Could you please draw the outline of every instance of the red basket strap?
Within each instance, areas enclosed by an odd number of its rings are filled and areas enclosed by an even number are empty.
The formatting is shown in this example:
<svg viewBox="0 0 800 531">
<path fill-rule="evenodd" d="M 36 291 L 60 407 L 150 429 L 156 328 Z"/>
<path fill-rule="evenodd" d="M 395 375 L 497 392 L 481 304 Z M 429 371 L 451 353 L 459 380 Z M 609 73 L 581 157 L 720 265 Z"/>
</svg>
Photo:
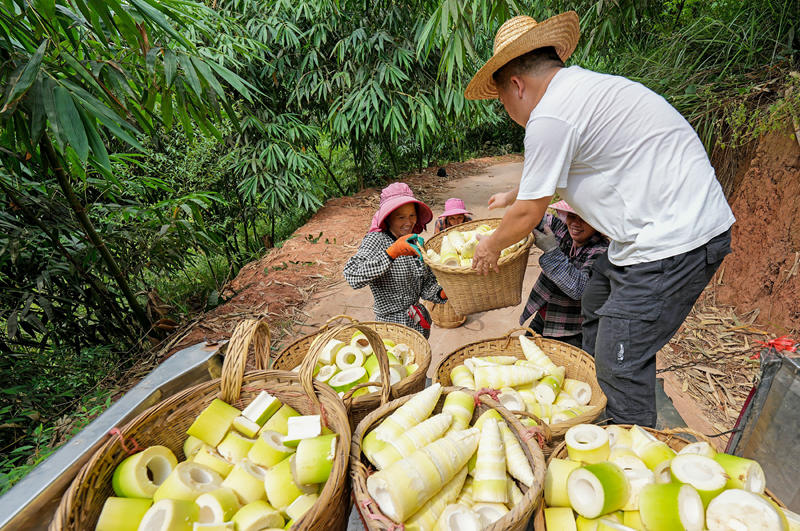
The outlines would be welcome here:
<svg viewBox="0 0 800 531">
<path fill-rule="evenodd" d="M 480 405 L 479 397 L 485 394 L 489 396 L 496 401 L 499 401 L 499 392 L 497 389 L 483 388 L 476 392 L 474 399 L 474 402 L 476 406 Z"/>
<path fill-rule="evenodd" d="M 122 434 L 118 427 L 113 427 L 109 432 L 110 435 L 119 437 L 121 448 L 129 455 L 143 450 L 138 444 L 136 440 L 132 437 L 126 439 Z M 132 446 L 128 446 L 128 441 L 132 442 Z"/>
</svg>

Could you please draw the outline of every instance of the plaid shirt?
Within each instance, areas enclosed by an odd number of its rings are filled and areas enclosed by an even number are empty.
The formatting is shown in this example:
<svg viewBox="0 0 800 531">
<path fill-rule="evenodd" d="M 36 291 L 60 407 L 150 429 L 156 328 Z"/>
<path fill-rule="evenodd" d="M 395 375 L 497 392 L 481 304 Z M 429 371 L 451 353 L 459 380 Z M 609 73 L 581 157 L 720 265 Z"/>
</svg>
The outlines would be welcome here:
<svg viewBox="0 0 800 531">
<path fill-rule="evenodd" d="M 435 234 L 449 228 L 446 224 L 447 217 L 441 217 L 436 220 L 435 224 L 434 233 Z M 464 222 L 472 221 L 471 217 L 467 215 L 464 215 Z"/>
<path fill-rule="evenodd" d="M 385 251 L 396 240 L 386 232 L 372 232 L 365 236 L 356 254 L 348 260 L 343 271 L 345 279 L 352 288 L 359 289 L 369 285 L 374 298 L 374 310 L 377 320 L 402 324 L 418 331 L 428 338 L 430 332 L 411 320 L 407 312 L 412 305 L 417 305 L 430 324 L 430 316 L 427 311 L 419 302 L 420 298 L 438 303 L 445 302 L 439 295 L 441 289 L 432 271 L 418 257 L 402 256 L 392 260 Z"/>
<path fill-rule="evenodd" d="M 520 320 L 520 324 L 524 324 L 534 313 L 545 307 L 543 335 L 551 337 L 563 337 L 581 334 L 581 296 L 588 282 L 592 264 L 603 253 L 607 251 L 608 242 L 602 234 L 596 233 L 584 244 L 573 251 L 573 242 L 566 225 L 556 216 L 546 213 L 543 223 L 548 224 L 559 241 L 559 247 L 541 255 L 539 261 L 542 271 L 531 292 Z"/>
</svg>

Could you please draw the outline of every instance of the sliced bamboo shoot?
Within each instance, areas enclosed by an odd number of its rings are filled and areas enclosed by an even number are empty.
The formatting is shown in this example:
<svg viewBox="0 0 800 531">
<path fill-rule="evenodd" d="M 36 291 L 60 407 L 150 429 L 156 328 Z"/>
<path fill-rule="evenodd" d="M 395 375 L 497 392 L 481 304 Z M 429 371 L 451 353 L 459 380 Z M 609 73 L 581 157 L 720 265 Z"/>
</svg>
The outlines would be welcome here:
<svg viewBox="0 0 800 531">
<path fill-rule="evenodd" d="M 570 378 L 565 378 L 563 385 L 563 390 L 575 399 L 579 405 L 587 405 L 591 401 L 592 393 L 591 387 L 588 383 L 578 380 Z"/>
<path fill-rule="evenodd" d="M 295 474 L 297 482 L 302 485 L 324 483 L 330 475 L 335 455 L 337 437 L 335 433 L 302 440 L 298 443 L 295 459 Z"/>
<path fill-rule="evenodd" d="M 443 235 L 440 251 L 440 263 L 444 265 L 451 265 L 456 266 L 460 265 L 460 259 L 456 248 L 451 241 L 448 235 Z"/>
<path fill-rule="evenodd" d="M 217 447 L 217 452 L 227 461 L 235 464 L 247 456 L 249 451 L 255 443 L 255 439 L 247 437 L 236 431 L 230 431 L 220 443 Z"/>
<path fill-rule="evenodd" d="M 646 486 L 655 483 L 655 478 L 654 474 L 650 469 L 635 469 L 623 470 L 630 486 L 630 493 L 627 501 L 622 508 L 623 511 L 639 511 L 639 496 L 642 489 Z"/>
<path fill-rule="evenodd" d="M 142 451 L 125 458 L 114 471 L 112 478 L 112 486 L 115 493 L 120 497 L 143 498 L 151 498 L 159 487 L 171 474 L 178 463 L 177 459 L 171 450 L 164 446 L 157 445 L 149 447 Z"/>
<path fill-rule="evenodd" d="M 221 442 L 225 435 L 230 429 L 235 418 L 242 414 L 239 410 L 219 399 L 214 399 L 205 410 L 201 412 L 189 428 L 187 434 L 197 437 L 210 446 L 216 447 Z"/>
<path fill-rule="evenodd" d="M 649 443 L 646 443 L 638 449 L 634 448 L 639 456 L 652 471 L 662 462 L 671 460 L 677 453 L 665 443 L 661 441 L 654 441 Z"/>
<path fill-rule="evenodd" d="M 112 496 L 107 498 L 104 503 L 94 531 L 137 531 L 139 524 L 153 503 L 152 499 L 116 497 Z"/>
<path fill-rule="evenodd" d="M 750 459 L 723 453 L 717 453 L 714 458 L 725 470 L 729 477 L 726 485 L 726 489 L 742 489 L 759 494 L 763 494 L 766 486 L 765 476 L 763 470 L 758 462 Z"/>
<path fill-rule="evenodd" d="M 510 511 L 504 504 L 500 503 L 479 502 L 473 505 L 472 509 L 479 517 L 484 528 L 491 526 L 493 524 L 505 516 Z"/>
<path fill-rule="evenodd" d="M 592 464 L 607 460 L 610 453 L 608 434 L 602 427 L 591 424 L 581 424 L 570 427 L 565 434 L 565 441 L 568 452 L 569 458 L 574 461 Z"/>
<path fill-rule="evenodd" d="M 281 407 L 281 402 L 276 398 L 265 391 L 261 391 L 242 412 L 242 416 L 263 427 L 270 417 L 278 411 Z"/>
<path fill-rule="evenodd" d="M 357 385 L 368 381 L 368 377 L 366 369 L 357 366 L 342 370 L 331 377 L 328 383 L 336 392 L 346 392 Z"/>
<path fill-rule="evenodd" d="M 699 455 L 713 459 L 717 452 L 708 442 L 700 441 L 699 442 L 691 443 L 685 446 L 680 450 L 678 451 L 678 455 L 694 454 Z"/>
<path fill-rule="evenodd" d="M 197 520 L 199 510 L 196 504 L 191 501 L 180 499 L 162 499 L 154 503 L 143 516 L 138 528 L 139 531 L 192 531 L 193 523 Z"/>
<path fill-rule="evenodd" d="M 587 518 L 595 518 L 601 515 L 621 509 L 627 501 L 630 491 L 628 481 L 622 469 L 610 462 L 599 462 L 601 463 L 590 464 L 575 470 L 569 475 L 567 482 L 567 488 L 570 504 L 575 511 Z"/>
<path fill-rule="evenodd" d="M 339 370 L 336 365 L 323 365 L 315 377 L 316 381 L 324 382 L 328 382 Z"/>
<path fill-rule="evenodd" d="M 335 363 L 336 355 L 340 349 L 347 345 L 345 342 L 335 339 L 330 339 L 322 350 L 318 358 L 318 362 L 324 365 L 330 365 Z"/>
<path fill-rule="evenodd" d="M 282 528 L 284 524 L 284 519 L 276 509 L 264 500 L 258 500 L 242 507 L 233 517 L 237 531 L 260 531 L 271 528 Z"/>
<path fill-rule="evenodd" d="M 702 500 L 692 485 L 673 483 L 667 484 L 653 484 L 645 486 L 640 493 L 639 500 L 639 510 L 642 523 L 648 531 L 673 531 L 677 530 L 696 531 L 702 531 L 704 522 L 704 512 Z"/>
<path fill-rule="evenodd" d="M 469 506 L 459 503 L 447 505 L 432 531 L 480 531 L 484 528 L 481 523 L 480 518 Z"/>
<path fill-rule="evenodd" d="M 610 425 L 605 428 L 608 434 L 610 446 L 613 447 L 617 445 L 633 449 L 633 441 L 631 431 L 619 425 Z"/>
<path fill-rule="evenodd" d="M 563 507 L 570 507 L 570 502 L 567 489 L 567 480 L 571 472 L 581 467 L 579 462 L 563 459 L 551 457 L 545 476 L 544 487 L 544 496 L 545 502 L 548 506 Z"/>
<path fill-rule="evenodd" d="M 544 509 L 545 526 L 547 530 L 572 531 L 577 531 L 576 523 L 572 509 L 568 507 L 548 507 Z"/>
<path fill-rule="evenodd" d="M 703 501 L 704 508 L 708 506 L 709 502 L 725 489 L 728 477 L 723 467 L 713 459 L 695 454 L 676 455 L 671 461 L 670 466 L 671 475 L 674 481 L 693 485 Z"/>
<path fill-rule="evenodd" d="M 356 346 L 348 345 L 350 346 L 344 346 L 337 351 L 336 356 L 336 365 L 342 371 L 356 367 L 360 367 L 364 364 L 365 358 L 365 352 Z"/>
<path fill-rule="evenodd" d="M 511 411 L 526 411 L 524 400 L 518 391 L 510 387 L 505 387 L 500 390 L 501 391 L 498 396 L 499 402 L 505 407 Z"/>
<path fill-rule="evenodd" d="M 564 379 L 565 371 L 565 367 L 557 367 L 548 375 L 539 380 L 539 384 L 535 388 L 534 392 L 539 402 L 545 404 L 552 404 L 559 392 Z"/>
<path fill-rule="evenodd" d="M 242 505 L 248 504 L 260 499 L 265 499 L 265 489 L 264 484 L 267 470 L 256 465 L 247 459 L 243 459 L 236 465 L 222 483 L 222 487 L 228 487 L 234 491 Z"/>
<path fill-rule="evenodd" d="M 198 518 L 198 523 L 221 523 L 229 521 L 241 506 L 236 495 L 230 488 L 222 487 L 211 492 L 200 495 L 195 501 L 199 509 Z"/>
</svg>

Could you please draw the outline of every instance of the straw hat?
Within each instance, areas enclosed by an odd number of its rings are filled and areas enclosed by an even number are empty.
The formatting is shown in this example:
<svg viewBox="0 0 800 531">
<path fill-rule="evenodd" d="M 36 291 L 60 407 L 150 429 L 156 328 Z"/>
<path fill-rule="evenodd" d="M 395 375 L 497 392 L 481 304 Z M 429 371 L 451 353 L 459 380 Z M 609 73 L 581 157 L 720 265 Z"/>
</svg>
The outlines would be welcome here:
<svg viewBox="0 0 800 531">
<path fill-rule="evenodd" d="M 465 98 L 474 100 L 498 98 L 497 92 L 492 76 L 499 69 L 512 60 L 537 48 L 552 46 L 563 61 L 567 60 L 575 50 L 580 35 L 578 15 L 575 11 L 569 11 L 550 18 L 540 23 L 528 16 L 516 16 L 508 20 L 499 28 L 494 41 L 493 55 L 475 75 L 465 91 Z"/>
</svg>

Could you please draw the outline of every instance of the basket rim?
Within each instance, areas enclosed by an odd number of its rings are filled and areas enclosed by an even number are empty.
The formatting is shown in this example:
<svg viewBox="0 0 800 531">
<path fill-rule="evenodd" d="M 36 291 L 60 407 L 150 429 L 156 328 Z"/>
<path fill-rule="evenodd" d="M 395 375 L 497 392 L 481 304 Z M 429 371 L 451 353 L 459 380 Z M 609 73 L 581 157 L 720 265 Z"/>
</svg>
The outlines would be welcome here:
<svg viewBox="0 0 800 531">
<path fill-rule="evenodd" d="M 503 218 L 485 218 L 474 220 L 450 227 L 433 235 L 424 243 L 422 257 L 424 263 L 433 270 L 445 273 L 456 274 L 467 274 L 478 275 L 471 267 L 463 266 L 446 265 L 434 262 L 427 256 L 428 247 L 431 241 L 435 241 L 442 238 L 449 232 L 455 230 L 463 231 L 485 224 L 490 224 L 495 225 L 494 228 L 500 224 Z M 497 263 L 498 267 L 502 267 L 520 258 L 521 255 L 528 255 L 534 240 L 533 233 L 528 233 L 525 238 L 523 244 L 512 252 L 499 258 Z"/>
<path fill-rule="evenodd" d="M 374 325 L 379 325 L 386 326 L 390 328 L 400 328 L 417 336 L 417 340 L 425 346 L 421 353 L 425 359 L 425 365 L 417 363 L 418 369 L 390 387 L 390 401 L 397 390 L 402 391 L 403 388 L 408 386 L 420 379 L 419 374 L 426 375 L 432 360 L 432 353 L 430 344 L 420 332 L 409 327 L 397 323 L 378 321 L 367 321 L 353 320 L 359 324 L 370 327 Z M 325 324 L 314 332 L 304 335 L 280 350 L 276 355 L 270 357 L 270 366 L 272 366 L 286 353 L 292 348 L 296 348 L 302 341 L 313 340 L 313 338 L 331 328 L 331 324 Z M 356 407 L 379 398 L 381 390 L 378 390 L 352 398 L 351 402 L 352 406 Z M 289 370 L 287 369 L 271 369 L 274 370 Z M 328 321 L 330 322 L 338 316 L 337 316 Z"/>
<path fill-rule="evenodd" d="M 535 438 L 520 440 L 520 444 L 527 448 L 530 454 L 529 461 L 534 474 L 534 485 L 527 489 L 523 497 L 523 502 L 517 504 L 499 520 L 485 529 L 489 531 L 500 531 L 517 525 L 519 520 L 527 520 L 532 518 L 543 497 L 544 487 L 544 475 L 546 471 L 546 463 L 541 448 L 534 442 Z M 367 431 L 374 425 L 411 399 L 415 395 L 407 395 L 393 400 L 370 412 L 354 429 L 351 437 L 350 470 L 352 495 L 365 528 L 370 530 L 361 512 L 361 507 L 366 508 L 367 500 L 360 500 L 360 494 L 355 483 L 364 483 L 364 492 L 368 470 L 361 457 L 361 444 Z M 439 401 L 443 400 L 446 394 L 459 391 L 468 393 L 484 406 L 497 410 L 518 438 L 527 430 L 517 418 L 515 414 L 487 396 L 472 390 L 451 386 L 442 386 Z M 376 504 L 372 501 L 381 517 L 386 518 Z"/>
</svg>

